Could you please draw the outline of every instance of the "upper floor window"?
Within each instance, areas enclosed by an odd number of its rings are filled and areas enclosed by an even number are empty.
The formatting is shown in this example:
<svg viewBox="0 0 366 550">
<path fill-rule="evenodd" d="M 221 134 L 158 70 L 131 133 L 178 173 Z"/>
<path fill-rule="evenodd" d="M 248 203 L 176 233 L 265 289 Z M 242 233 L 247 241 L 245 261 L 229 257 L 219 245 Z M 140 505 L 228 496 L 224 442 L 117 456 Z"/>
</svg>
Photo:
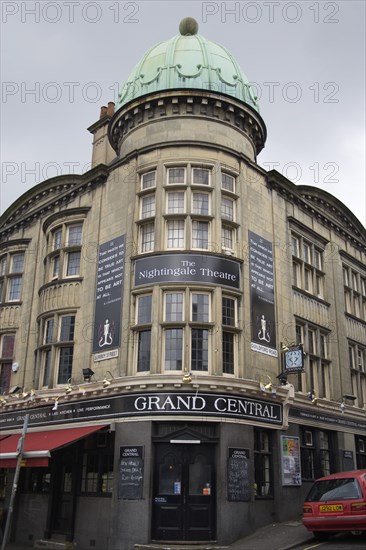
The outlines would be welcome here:
<svg viewBox="0 0 366 550">
<path fill-rule="evenodd" d="M 293 285 L 320 298 L 324 298 L 324 286 L 325 276 L 323 270 L 323 250 L 312 242 L 299 235 L 293 233 L 291 239 L 293 278 Z"/>
<path fill-rule="evenodd" d="M 222 366 L 224 374 L 234 374 L 235 367 L 236 345 L 236 335 L 235 330 L 237 323 L 237 301 L 235 298 L 222 296 Z"/>
<path fill-rule="evenodd" d="M 141 175 L 141 189 L 143 190 L 151 188 L 156 186 L 156 171 L 154 170 Z"/>
<path fill-rule="evenodd" d="M 223 173 L 222 176 L 222 183 L 221 185 L 223 190 L 224 190 L 235 193 L 235 179 L 233 176 Z"/>
<path fill-rule="evenodd" d="M 181 167 L 176 167 L 174 168 L 168 168 L 167 175 L 168 176 L 167 181 L 168 184 L 185 184 L 186 182 L 186 172 L 185 168 Z"/>
<path fill-rule="evenodd" d="M 356 397 L 354 404 L 360 407 L 366 407 L 366 346 L 351 342 L 348 347 L 349 353 L 349 365 L 351 373 L 352 394 Z"/>
<path fill-rule="evenodd" d="M 66 384 L 72 378 L 72 372 L 74 349 L 75 325 L 75 314 L 56 315 L 43 319 L 40 347 L 41 375 L 41 382 L 42 386 L 52 387 L 56 384 Z"/>
<path fill-rule="evenodd" d="M 185 364 L 188 370 L 208 371 L 209 347 L 209 325 L 211 314 L 211 295 L 203 292 L 191 292 L 187 291 L 166 292 L 164 295 L 164 319 L 165 323 L 163 332 L 164 338 L 164 364 L 165 370 L 181 370 Z M 189 305 L 189 315 L 185 304 Z M 185 301 L 189 299 L 189 303 Z"/>
<path fill-rule="evenodd" d="M 234 201 L 231 199 L 223 196 L 221 202 L 221 215 L 222 219 L 228 220 L 230 221 L 234 221 Z"/>
<path fill-rule="evenodd" d="M 152 311 L 152 294 L 145 294 L 137 297 L 136 318 L 136 338 L 137 372 L 146 372 L 150 370 L 151 348 L 151 333 Z"/>
<path fill-rule="evenodd" d="M 80 276 L 81 260 L 82 234 L 83 224 L 78 222 L 78 223 L 63 224 L 51 231 L 49 238 L 50 242 L 50 252 L 47 257 L 48 271 L 48 278 L 51 280 L 70 277 L 76 277 Z"/>
<path fill-rule="evenodd" d="M 359 272 L 343 264 L 343 279 L 344 285 L 345 307 L 346 312 L 351 314 L 366 321 L 366 278 L 362 276 Z"/>
<path fill-rule="evenodd" d="M 298 383 L 299 385 L 298 390 L 306 393 L 313 392 L 316 397 L 330 399 L 330 385 L 331 367 L 329 343 L 329 332 L 324 329 L 308 324 L 298 322 L 295 329 L 296 337 L 296 344 L 304 344 L 305 360 L 305 366 L 304 373 L 299 374 Z"/>
<path fill-rule="evenodd" d="M 0 261 L 0 302 L 7 302 L 20 301 L 21 297 L 25 259 L 25 252 L 11 252 L 1 256 Z"/>
<path fill-rule="evenodd" d="M 192 168 L 192 184 L 209 185 L 210 185 L 210 175 L 211 171 L 209 169 L 203 168 L 194 168 L 196 167 Z"/>
<path fill-rule="evenodd" d="M 12 365 L 14 358 L 14 352 L 15 334 L 2 334 L 0 337 L 0 395 L 8 393 L 10 388 L 11 377 L 12 369 Z"/>
<path fill-rule="evenodd" d="M 148 194 L 150 195 L 146 195 L 141 198 L 141 217 L 142 219 L 155 216 L 155 194 Z"/>
<path fill-rule="evenodd" d="M 140 233 L 139 243 L 141 252 L 148 252 L 154 250 L 155 232 L 154 221 L 149 223 L 145 223 L 141 225 L 139 229 Z"/>
</svg>

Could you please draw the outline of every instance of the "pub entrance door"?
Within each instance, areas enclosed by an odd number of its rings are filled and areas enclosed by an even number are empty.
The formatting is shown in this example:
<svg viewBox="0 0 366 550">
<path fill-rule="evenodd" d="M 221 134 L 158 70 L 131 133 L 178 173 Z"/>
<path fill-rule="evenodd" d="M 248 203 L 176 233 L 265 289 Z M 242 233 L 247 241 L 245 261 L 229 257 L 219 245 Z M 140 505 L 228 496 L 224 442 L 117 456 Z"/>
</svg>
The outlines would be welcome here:
<svg viewBox="0 0 366 550">
<path fill-rule="evenodd" d="M 72 445 L 64 449 L 58 451 L 53 454 L 51 470 L 51 492 L 50 497 L 51 501 L 49 509 L 48 522 L 48 526 L 46 533 L 46 538 L 57 538 L 68 541 L 72 541 L 74 534 L 75 511 L 78 462 L 78 445 Z"/>
<path fill-rule="evenodd" d="M 183 442 L 171 443 L 157 443 L 155 449 L 155 462 L 152 525 L 152 536 L 154 540 L 175 541 L 206 541 L 215 540 L 215 478 L 214 445 L 209 443 L 193 442 L 187 443 Z"/>
</svg>

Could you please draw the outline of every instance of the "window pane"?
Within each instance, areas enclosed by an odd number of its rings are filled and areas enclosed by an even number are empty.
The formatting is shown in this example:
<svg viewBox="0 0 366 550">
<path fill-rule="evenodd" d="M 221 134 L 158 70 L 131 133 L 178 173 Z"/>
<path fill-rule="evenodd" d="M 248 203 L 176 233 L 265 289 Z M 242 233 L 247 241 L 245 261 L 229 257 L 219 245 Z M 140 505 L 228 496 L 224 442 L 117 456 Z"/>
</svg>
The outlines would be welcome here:
<svg viewBox="0 0 366 550">
<path fill-rule="evenodd" d="M 0 376 L 0 395 L 2 395 L 9 392 L 10 387 L 11 375 L 12 374 L 11 363 L 5 363 L 1 365 Z"/>
<path fill-rule="evenodd" d="M 184 248 L 184 220 L 171 220 L 167 222 L 167 248 Z"/>
<path fill-rule="evenodd" d="M 53 319 L 49 319 L 45 322 L 44 331 L 44 339 L 43 343 L 46 344 L 51 343 L 53 340 L 53 335 L 54 319 L 52 318 Z"/>
<path fill-rule="evenodd" d="M 68 347 L 64 347 L 60 348 L 59 353 L 59 362 L 58 377 L 57 384 L 66 384 L 71 377 L 72 372 L 73 350 L 73 345 Z"/>
<path fill-rule="evenodd" d="M 12 257 L 12 262 L 11 273 L 21 273 L 23 272 L 24 264 L 24 253 L 20 253 L 18 254 L 13 254 Z"/>
<path fill-rule="evenodd" d="M 168 171 L 168 184 L 177 184 L 184 183 L 185 181 L 185 169 L 183 168 L 170 168 Z"/>
<path fill-rule="evenodd" d="M 232 250 L 233 250 L 234 246 L 234 236 L 233 238 L 234 233 L 233 229 L 223 226 L 222 229 L 222 247 Z"/>
<path fill-rule="evenodd" d="M 165 296 L 165 302 L 166 306 L 165 313 L 165 321 L 183 321 L 183 293 L 167 293 Z"/>
<path fill-rule="evenodd" d="M 60 227 L 59 229 L 55 230 L 53 234 L 53 248 L 54 250 L 59 249 L 61 248 L 62 230 Z"/>
<path fill-rule="evenodd" d="M 232 192 L 236 191 L 235 190 L 235 182 L 234 177 L 231 176 L 226 174 L 222 174 L 222 188 Z"/>
<path fill-rule="evenodd" d="M 235 300 L 231 298 L 226 298 L 225 296 L 222 300 L 222 321 L 223 325 L 235 326 Z"/>
<path fill-rule="evenodd" d="M 75 316 L 65 316 L 61 318 L 61 325 L 60 336 L 59 341 L 72 341 L 74 338 L 75 320 Z"/>
<path fill-rule="evenodd" d="M 8 257 L 4 256 L 0 259 L 0 276 L 1 276 L 5 275 L 6 271 L 7 262 L 7 258 Z"/>
<path fill-rule="evenodd" d="M 184 211 L 184 192 L 169 192 L 168 195 L 168 213 L 170 214 L 179 213 L 183 213 Z"/>
<path fill-rule="evenodd" d="M 208 194 L 204 193 L 193 193 L 193 200 L 192 209 L 194 214 L 207 215 L 209 214 L 209 198 Z"/>
<path fill-rule="evenodd" d="M 72 225 L 68 227 L 68 246 L 76 245 L 80 245 L 81 243 L 82 229 L 82 225 L 80 224 L 75 224 L 77 225 Z"/>
<path fill-rule="evenodd" d="M 12 358 L 14 354 L 14 349 L 15 335 L 4 335 L 3 334 L 2 339 L 1 358 L 3 359 Z"/>
<path fill-rule="evenodd" d="M 209 184 L 209 177 L 210 171 L 207 169 L 193 168 L 193 176 L 192 180 L 194 184 L 210 185 Z"/>
<path fill-rule="evenodd" d="M 47 386 L 49 385 L 50 377 L 51 357 L 51 350 L 46 350 L 44 353 L 44 363 L 43 382 L 43 386 Z"/>
<path fill-rule="evenodd" d="M 234 204 L 233 200 L 225 198 L 222 198 L 221 205 L 221 218 L 233 221 L 234 219 Z"/>
<path fill-rule="evenodd" d="M 154 249 L 154 223 L 144 224 L 140 229 L 141 233 L 141 250 L 142 252 L 146 252 Z"/>
<path fill-rule="evenodd" d="M 147 331 L 140 331 L 138 334 L 138 346 L 137 369 L 138 372 L 144 372 L 150 370 L 150 353 L 151 331 L 149 330 Z"/>
<path fill-rule="evenodd" d="M 192 329 L 191 338 L 191 370 L 208 371 L 208 330 L 204 329 Z"/>
<path fill-rule="evenodd" d="M 165 329 L 165 370 L 182 370 L 182 361 L 183 339 L 183 329 L 179 328 L 174 329 Z"/>
<path fill-rule="evenodd" d="M 9 301 L 13 301 L 20 300 L 21 294 L 22 280 L 22 276 L 17 276 L 19 277 L 13 277 L 9 279 L 9 288 L 8 299 Z"/>
<path fill-rule="evenodd" d="M 292 251 L 292 255 L 298 257 L 299 257 L 299 239 L 293 236 L 292 235 L 291 241 Z"/>
<path fill-rule="evenodd" d="M 81 253 L 82 252 L 78 251 L 76 252 L 72 252 L 68 253 L 67 258 L 67 270 L 66 275 L 69 276 L 74 276 L 79 275 L 80 271 L 80 263 Z"/>
<path fill-rule="evenodd" d="M 209 322 L 209 295 L 203 294 L 192 294 L 192 321 L 205 322 Z"/>
<path fill-rule="evenodd" d="M 156 172 L 154 171 L 152 171 L 142 175 L 142 184 L 141 182 L 142 189 L 146 189 L 148 188 L 155 187 Z"/>
<path fill-rule="evenodd" d="M 150 295 L 144 295 L 146 296 L 142 296 L 138 297 L 138 310 L 137 323 L 141 324 L 146 323 L 150 323 L 151 321 L 152 296 Z"/>
<path fill-rule="evenodd" d="M 57 278 L 59 276 L 60 266 L 60 256 L 56 255 L 58 256 L 54 256 L 52 260 L 52 276 L 53 278 Z"/>
<path fill-rule="evenodd" d="M 227 332 L 223 332 L 222 339 L 222 350 L 223 372 L 226 374 L 234 374 L 234 334 Z"/>
<path fill-rule="evenodd" d="M 193 221 L 192 226 L 192 248 L 208 249 L 208 222 L 203 222 Z"/>
<path fill-rule="evenodd" d="M 145 218 L 155 216 L 155 194 L 151 194 L 146 196 L 141 199 L 141 218 Z"/>
</svg>

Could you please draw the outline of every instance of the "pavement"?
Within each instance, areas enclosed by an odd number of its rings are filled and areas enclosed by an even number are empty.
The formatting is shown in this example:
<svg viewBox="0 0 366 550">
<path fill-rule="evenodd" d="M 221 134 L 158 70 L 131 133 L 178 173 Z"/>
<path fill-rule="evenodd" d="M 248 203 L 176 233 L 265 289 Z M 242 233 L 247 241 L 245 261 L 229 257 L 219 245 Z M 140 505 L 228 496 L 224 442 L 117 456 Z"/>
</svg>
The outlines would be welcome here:
<svg viewBox="0 0 366 550">
<path fill-rule="evenodd" d="M 313 536 L 305 528 L 302 524 L 301 520 L 289 521 L 281 523 L 272 523 L 258 529 L 252 534 L 244 538 L 239 540 L 227 547 L 228 550 L 291 550 L 305 544 L 314 542 Z M 30 550 L 33 546 L 20 545 L 8 543 L 5 550 Z M 185 550 L 182 545 L 180 550 Z M 97 550 L 106 550 L 104 549 L 94 549 Z M 213 544 L 211 547 L 216 548 Z"/>
</svg>

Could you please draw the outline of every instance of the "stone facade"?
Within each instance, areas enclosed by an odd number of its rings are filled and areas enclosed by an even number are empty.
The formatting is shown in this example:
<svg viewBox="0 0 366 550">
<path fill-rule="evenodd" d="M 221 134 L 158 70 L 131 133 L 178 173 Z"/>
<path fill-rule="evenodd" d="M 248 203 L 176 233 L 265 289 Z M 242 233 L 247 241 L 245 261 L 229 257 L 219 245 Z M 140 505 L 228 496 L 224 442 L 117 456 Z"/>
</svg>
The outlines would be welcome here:
<svg viewBox="0 0 366 550">
<path fill-rule="evenodd" d="M 325 472 L 366 466 L 366 233 L 362 225 L 339 200 L 318 188 L 295 185 L 274 170 L 266 172 L 255 163 L 267 135 L 263 121 L 256 111 L 228 96 L 187 90 L 151 94 L 124 106 L 114 114 L 112 103 L 102 110 L 102 117 L 88 129 L 93 135 L 93 168 L 81 176 L 64 176 L 45 181 L 23 195 L 2 215 L 0 223 L 1 301 L 1 429 L 5 436 L 20 432 L 25 414 L 30 413 L 29 434 L 91 426 L 97 430 L 93 437 L 70 438 L 69 447 L 56 446 L 41 468 L 26 455 L 12 537 L 21 542 L 60 537 L 77 543 L 79 549 L 127 550 L 153 540 L 205 540 L 228 544 L 267 522 L 294 518 L 302 512 L 302 500 L 312 479 Z M 196 442 L 206 449 L 212 477 L 205 490 L 206 517 L 198 528 L 182 520 L 192 509 L 176 507 L 176 520 L 164 517 L 164 507 L 191 487 L 183 476 L 173 495 L 160 492 L 159 449 L 171 445 L 172 451 L 191 454 Z M 121 448 L 137 448 L 136 464 L 143 460 L 141 494 L 123 498 Z M 236 501 L 229 496 L 230 449 L 245 449 L 249 458 L 242 497 Z M 280 384 L 287 348 L 301 343 L 305 352 L 303 373 L 287 372 L 287 383 Z M 274 317 L 268 325 L 255 324 L 256 294 L 265 281 Z M 15 455 L 1 472 L 3 506 L 8 505 L 14 471 Z M 69 518 L 57 505 L 57 499 L 67 503 L 66 491 L 57 486 L 61 464 L 66 464 L 62 479 L 74 497 Z M 103 307 L 110 307 L 108 283 L 120 285 L 115 319 L 103 317 Z M 255 272 L 251 236 L 265 247 L 262 273 Z M 124 251 L 109 254 L 110 267 L 102 262 L 101 250 L 123 236 Z M 303 467 L 298 479 L 286 480 L 286 473 L 293 475 L 297 468 L 285 466 L 285 458 L 292 458 Z M 299 446 L 299 454 L 285 455 L 283 435 Z M 110 452 L 108 464 L 99 458 L 107 446 Z M 89 462 L 89 453 L 99 457 L 98 467 Z M 122 280 L 116 262 L 123 258 Z M 22 530 L 15 529 L 22 517 Z M 93 373 L 88 381 L 85 369 Z"/>
</svg>

